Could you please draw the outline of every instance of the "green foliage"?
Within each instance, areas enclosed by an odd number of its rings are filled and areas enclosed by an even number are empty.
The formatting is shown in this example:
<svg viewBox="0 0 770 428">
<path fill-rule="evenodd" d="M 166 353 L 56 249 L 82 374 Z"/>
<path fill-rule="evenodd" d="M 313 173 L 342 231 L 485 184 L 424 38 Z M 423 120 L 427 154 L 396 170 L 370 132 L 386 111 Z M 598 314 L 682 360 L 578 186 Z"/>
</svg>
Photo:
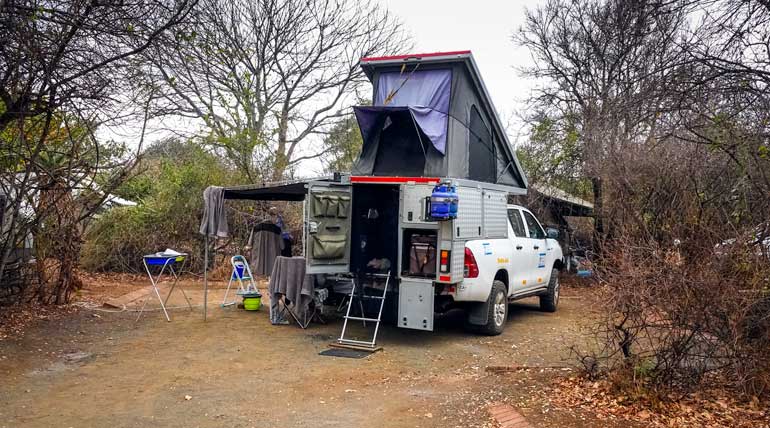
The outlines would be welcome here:
<svg viewBox="0 0 770 428">
<path fill-rule="evenodd" d="M 351 116 L 341 121 L 334 126 L 324 141 L 324 145 L 329 151 L 325 159 L 327 172 L 349 172 L 351 169 L 361 150 L 362 144 L 362 136 L 355 118 Z"/>
<path fill-rule="evenodd" d="M 517 150 L 517 155 L 531 183 L 542 183 L 551 185 L 574 195 L 584 197 L 590 195 L 590 183 L 581 169 L 583 158 L 580 136 L 574 121 L 569 118 L 556 119 L 545 116 L 537 121 L 532 128 L 529 140 L 525 145 Z"/>
<path fill-rule="evenodd" d="M 107 212 L 93 223 L 87 232 L 82 261 L 83 268 L 95 271 L 116 270 L 140 271 L 142 256 L 168 247 L 188 252 L 192 255 L 188 265 L 197 265 L 203 251 L 202 239 L 197 232 L 203 205 L 202 192 L 208 185 L 227 185 L 238 181 L 238 175 L 228 168 L 215 156 L 207 152 L 198 145 L 190 142 L 167 141 L 150 147 L 145 154 L 139 174 L 129 180 L 115 193 L 122 197 L 138 202 L 139 206 L 115 208 Z"/>
</svg>

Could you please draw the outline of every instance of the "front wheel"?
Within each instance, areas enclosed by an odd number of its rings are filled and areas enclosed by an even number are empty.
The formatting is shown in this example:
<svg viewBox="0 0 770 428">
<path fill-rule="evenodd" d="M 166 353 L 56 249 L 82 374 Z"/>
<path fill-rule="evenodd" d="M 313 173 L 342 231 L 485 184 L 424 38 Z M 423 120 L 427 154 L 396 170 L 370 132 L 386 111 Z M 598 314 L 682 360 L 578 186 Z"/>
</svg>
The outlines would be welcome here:
<svg viewBox="0 0 770 428">
<path fill-rule="evenodd" d="M 480 327 L 479 331 L 484 334 L 489 335 L 498 335 L 503 332 L 507 318 L 508 302 L 505 284 L 495 279 L 488 301 L 488 307 L 487 320 L 486 324 Z"/>
<path fill-rule="evenodd" d="M 546 294 L 540 295 L 540 310 L 547 312 L 556 312 L 559 299 L 560 290 L 559 275 L 559 270 L 554 268 L 552 271 Z"/>
</svg>

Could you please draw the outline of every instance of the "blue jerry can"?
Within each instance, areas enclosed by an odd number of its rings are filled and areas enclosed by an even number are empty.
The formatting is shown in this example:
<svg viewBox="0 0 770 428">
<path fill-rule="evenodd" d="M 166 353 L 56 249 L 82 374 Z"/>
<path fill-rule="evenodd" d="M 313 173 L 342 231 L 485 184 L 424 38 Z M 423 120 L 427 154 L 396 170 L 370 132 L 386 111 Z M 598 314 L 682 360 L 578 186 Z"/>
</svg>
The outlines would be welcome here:
<svg viewBox="0 0 770 428">
<path fill-rule="evenodd" d="M 456 187 L 445 183 L 434 187 L 431 197 L 431 207 L 430 214 L 434 219 L 445 220 L 457 218 L 458 204 L 459 200 Z"/>
</svg>

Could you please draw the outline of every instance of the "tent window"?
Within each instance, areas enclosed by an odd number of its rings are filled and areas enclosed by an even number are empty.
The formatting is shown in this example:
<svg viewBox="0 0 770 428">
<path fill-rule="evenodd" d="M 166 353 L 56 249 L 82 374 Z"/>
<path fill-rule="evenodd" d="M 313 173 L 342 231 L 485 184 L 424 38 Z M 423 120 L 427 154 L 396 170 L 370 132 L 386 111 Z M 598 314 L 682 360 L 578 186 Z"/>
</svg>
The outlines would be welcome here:
<svg viewBox="0 0 770 428">
<path fill-rule="evenodd" d="M 471 107 L 469 130 L 469 179 L 495 183 L 497 178 L 496 169 L 496 158 L 495 147 L 489 130 L 485 124 L 476 106 Z"/>
</svg>

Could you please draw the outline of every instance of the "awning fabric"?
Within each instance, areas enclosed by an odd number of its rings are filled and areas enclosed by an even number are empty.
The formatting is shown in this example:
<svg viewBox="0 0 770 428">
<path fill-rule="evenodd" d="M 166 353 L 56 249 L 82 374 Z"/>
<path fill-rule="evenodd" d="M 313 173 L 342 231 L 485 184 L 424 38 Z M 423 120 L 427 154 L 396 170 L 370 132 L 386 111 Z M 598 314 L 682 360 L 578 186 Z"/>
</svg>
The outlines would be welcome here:
<svg viewBox="0 0 770 428">
<path fill-rule="evenodd" d="M 300 201 L 304 200 L 307 193 L 306 182 L 297 182 L 288 184 L 269 186 L 245 186 L 229 187 L 224 189 L 224 199 L 260 200 L 269 201 Z"/>
<path fill-rule="evenodd" d="M 447 131 L 452 73 L 451 69 L 436 69 L 432 70 L 382 73 L 379 78 L 374 103 L 374 107 L 407 107 L 422 132 L 428 137 L 435 148 L 442 154 L 446 154 Z M 357 116 L 361 122 L 358 111 L 355 112 Z"/>
<path fill-rule="evenodd" d="M 203 193 L 204 205 L 204 210 L 199 230 L 201 234 L 223 238 L 229 236 L 224 200 L 231 199 L 277 201 L 301 201 L 305 199 L 307 191 L 305 182 L 298 182 L 289 184 L 270 186 L 241 186 L 225 188 L 217 186 L 208 186 Z"/>
</svg>

